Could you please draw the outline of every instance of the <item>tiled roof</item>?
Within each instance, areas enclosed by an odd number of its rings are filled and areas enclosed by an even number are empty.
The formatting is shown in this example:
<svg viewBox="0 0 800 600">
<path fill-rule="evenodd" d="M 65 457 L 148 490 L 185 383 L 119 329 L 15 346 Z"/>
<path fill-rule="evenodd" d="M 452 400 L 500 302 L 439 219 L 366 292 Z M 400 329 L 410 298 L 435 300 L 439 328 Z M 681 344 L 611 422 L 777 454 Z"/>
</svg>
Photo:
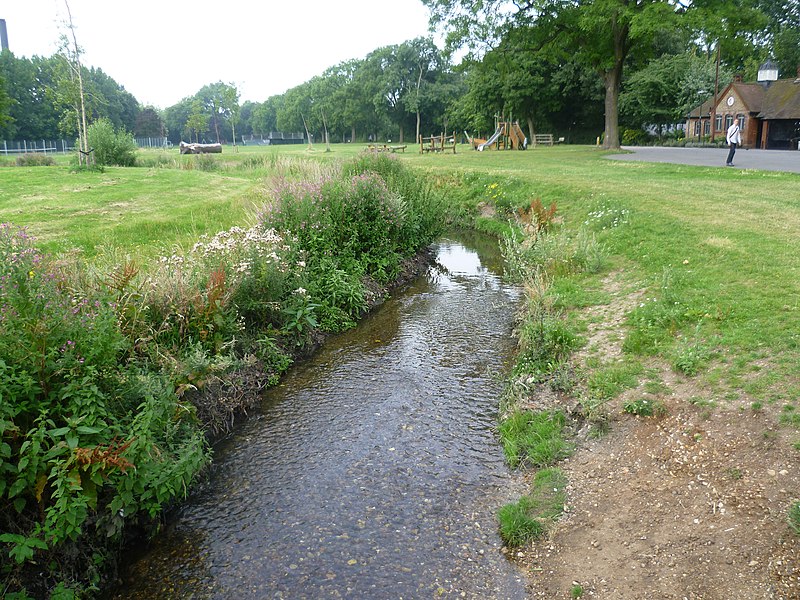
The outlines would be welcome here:
<svg viewBox="0 0 800 600">
<path fill-rule="evenodd" d="M 762 108 L 762 104 L 765 90 L 760 84 L 754 83 L 740 83 L 736 82 L 730 85 L 738 94 L 747 108 L 751 112 L 759 112 Z"/>
<path fill-rule="evenodd" d="M 800 84 L 796 80 L 787 79 L 775 81 L 765 93 L 759 116 L 758 117 L 764 119 L 800 119 Z"/>
</svg>

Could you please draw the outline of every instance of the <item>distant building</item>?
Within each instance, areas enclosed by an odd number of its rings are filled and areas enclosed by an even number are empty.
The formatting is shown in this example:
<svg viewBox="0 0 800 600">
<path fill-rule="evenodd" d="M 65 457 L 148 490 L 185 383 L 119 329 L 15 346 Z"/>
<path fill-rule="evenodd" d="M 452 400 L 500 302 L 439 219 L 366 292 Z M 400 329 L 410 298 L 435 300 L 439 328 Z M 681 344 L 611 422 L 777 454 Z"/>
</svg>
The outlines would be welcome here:
<svg viewBox="0 0 800 600">
<path fill-rule="evenodd" d="M 770 60 L 759 69 L 758 83 L 745 83 L 739 75 L 719 95 L 715 106 L 712 98 L 687 114 L 687 139 L 716 136 L 724 137 L 728 127 L 736 120 L 742 131 L 742 147 L 766 149 L 800 149 L 800 66 L 794 79 L 778 79 L 778 70 Z"/>
<path fill-rule="evenodd" d="M 0 51 L 9 49 L 7 31 L 6 23 L 5 19 L 0 19 Z"/>
</svg>

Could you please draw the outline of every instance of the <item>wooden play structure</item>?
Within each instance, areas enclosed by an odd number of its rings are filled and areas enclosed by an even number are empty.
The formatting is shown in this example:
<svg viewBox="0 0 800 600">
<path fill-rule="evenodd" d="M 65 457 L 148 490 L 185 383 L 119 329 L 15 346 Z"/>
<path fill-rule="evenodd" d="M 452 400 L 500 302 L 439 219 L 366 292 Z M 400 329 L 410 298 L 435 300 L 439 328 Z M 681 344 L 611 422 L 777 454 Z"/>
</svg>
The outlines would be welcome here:
<svg viewBox="0 0 800 600">
<path fill-rule="evenodd" d="M 495 132 L 488 139 L 467 137 L 474 150 L 482 151 L 488 149 L 508 149 L 525 150 L 528 145 L 528 140 L 521 128 L 518 121 L 506 121 L 498 120 L 496 126 Z"/>
<path fill-rule="evenodd" d="M 443 133 L 438 136 L 424 137 L 421 135 L 419 136 L 420 152 L 422 154 L 430 152 L 438 153 L 452 150 L 455 155 L 456 151 L 456 140 L 455 131 L 451 136 L 447 136 Z"/>
</svg>

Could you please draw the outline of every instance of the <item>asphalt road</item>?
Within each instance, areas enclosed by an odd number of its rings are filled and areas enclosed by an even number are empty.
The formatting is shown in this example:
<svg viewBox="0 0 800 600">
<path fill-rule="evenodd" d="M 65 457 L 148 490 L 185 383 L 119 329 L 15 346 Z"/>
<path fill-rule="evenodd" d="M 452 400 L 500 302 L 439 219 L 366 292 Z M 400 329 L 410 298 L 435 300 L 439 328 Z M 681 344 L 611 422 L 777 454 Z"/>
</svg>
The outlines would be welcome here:
<svg viewBox="0 0 800 600">
<path fill-rule="evenodd" d="M 624 146 L 624 150 L 633 152 L 633 154 L 610 155 L 606 158 L 617 160 L 654 162 L 725 168 L 725 161 L 727 157 L 728 149 L 702 148 L 637 147 Z M 735 169 L 752 169 L 800 173 L 800 151 L 780 150 L 759 150 L 737 149 L 734 159 Z"/>
</svg>

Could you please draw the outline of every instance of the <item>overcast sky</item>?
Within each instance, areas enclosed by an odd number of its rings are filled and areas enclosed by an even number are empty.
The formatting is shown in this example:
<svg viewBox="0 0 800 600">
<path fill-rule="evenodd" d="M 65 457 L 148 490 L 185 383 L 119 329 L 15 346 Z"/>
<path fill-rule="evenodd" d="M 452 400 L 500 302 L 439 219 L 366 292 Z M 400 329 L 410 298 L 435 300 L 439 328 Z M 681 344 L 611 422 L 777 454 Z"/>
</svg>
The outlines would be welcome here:
<svg viewBox="0 0 800 600">
<path fill-rule="evenodd" d="M 341 61 L 364 57 L 376 48 L 399 43 L 428 34 L 428 11 L 419 0 L 169 0 L 69 0 L 78 43 L 84 49 L 83 64 L 98 67 L 136 97 L 140 103 L 165 108 L 198 91 L 204 85 L 219 81 L 236 84 L 241 93 L 241 101 L 262 101 L 302 83 Z M 10 49 L 16 57 L 50 56 L 56 51 L 66 15 L 64 0 L 1 0 L 0 18 L 6 21 Z"/>
</svg>

